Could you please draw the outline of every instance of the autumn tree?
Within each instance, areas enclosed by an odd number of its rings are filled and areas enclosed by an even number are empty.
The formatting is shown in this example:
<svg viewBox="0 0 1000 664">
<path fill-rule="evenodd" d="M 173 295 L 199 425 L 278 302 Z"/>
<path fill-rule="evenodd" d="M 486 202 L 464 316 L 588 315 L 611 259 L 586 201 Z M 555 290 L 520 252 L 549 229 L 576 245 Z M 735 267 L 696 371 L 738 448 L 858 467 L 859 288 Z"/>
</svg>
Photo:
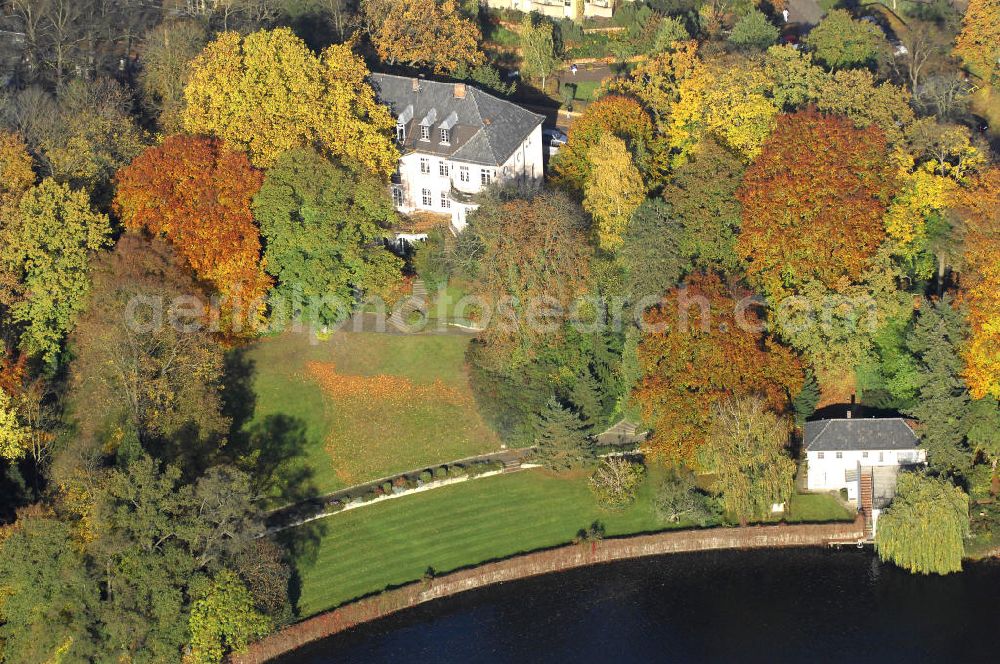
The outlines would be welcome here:
<svg viewBox="0 0 1000 664">
<path fill-rule="evenodd" d="M 208 34 L 204 25 L 194 20 L 183 20 L 159 25 L 146 36 L 142 58 L 143 65 L 139 77 L 143 105 L 155 118 L 160 129 L 168 133 L 174 133 L 182 129 L 182 114 L 184 107 L 184 90 L 190 78 L 190 63 L 202 50 L 208 41 Z"/>
<path fill-rule="evenodd" d="M 969 535 L 969 497 L 958 487 L 951 484 L 947 479 L 919 473 L 903 473 L 898 477 L 895 498 L 879 518 L 875 541 L 880 560 L 890 562 L 912 573 L 929 574 L 946 574 L 961 571 L 965 550 L 964 539 Z"/>
<path fill-rule="evenodd" d="M 786 449 L 789 442 L 790 424 L 786 417 L 780 417 L 771 411 L 767 402 L 755 395 L 722 400 L 714 405 L 711 417 L 706 454 L 713 461 L 718 477 L 718 485 L 722 488 L 723 504 L 727 513 L 744 525 L 751 520 L 761 520 L 770 515 L 772 505 L 787 502 L 793 493 L 795 466 Z"/>
<path fill-rule="evenodd" d="M 966 187 L 956 192 L 954 206 L 965 225 L 964 253 L 968 276 L 963 281 L 963 293 L 968 303 L 970 331 L 970 340 L 964 352 L 965 365 L 964 376 L 974 398 L 981 398 L 987 394 L 1000 399 L 1000 168 L 992 167 L 978 176 Z"/>
<path fill-rule="evenodd" d="M 592 475 L 589 481 L 589 486 L 599 505 L 610 510 L 619 510 L 623 509 L 635 501 L 641 484 L 645 477 L 645 469 L 643 465 L 621 456 L 612 456 L 604 459 Z"/>
<path fill-rule="evenodd" d="M 387 176 L 395 169 L 398 156 L 390 135 L 396 123 L 388 109 L 376 100 L 374 90 L 365 82 L 369 73 L 362 59 L 351 52 L 351 43 L 332 45 L 317 58 L 287 27 L 270 31 L 261 31 L 242 37 L 235 33 L 222 33 L 192 61 L 190 80 L 185 89 L 184 127 L 188 132 L 210 134 L 246 150 L 254 166 L 267 167 L 273 165 L 281 153 L 293 148 L 316 145 L 328 154 L 361 164 L 374 172 Z"/>
<path fill-rule="evenodd" d="M 673 106 L 679 99 L 679 87 L 681 82 L 695 71 L 700 62 L 697 53 L 697 41 L 686 40 L 672 44 L 671 48 L 652 54 L 644 61 L 636 64 L 628 76 L 617 77 L 602 84 L 609 92 L 639 100 L 647 112 L 652 116 L 658 134 L 666 135 L 669 130 Z"/>
<path fill-rule="evenodd" d="M 583 206 L 594 218 L 594 232 L 599 248 L 612 253 L 621 246 L 630 218 L 645 198 L 645 188 L 641 175 L 635 166 L 624 141 L 611 134 L 603 134 L 588 152 L 587 157 L 591 167 L 591 173 L 584 186 Z"/>
<path fill-rule="evenodd" d="M 887 154 L 885 136 L 875 128 L 857 130 L 844 120 L 809 110 L 779 117 L 776 130 L 747 171 L 738 197 L 743 206 L 741 231 L 736 244 L 737 253 L 747 262 L 749 278 L 773 297 L 779 297 L 813 279 L 839 291 L 860 280 L 885 235 L 882 219 L 894 190 L 894 173 Z"/>
<path fill-rule="evenodd" d="M 403 264 L 382 242 L 395 220 L 395 211 L 387 189 L 379 178 L 365 172 L 357 173 L 331 162 L 312 150 L 294 150 L 284 154 L 268 172 L 261 190 L 254 198 L 253 208 L 267 246 L 264 257 L 267 271 L 278 280 L 275 293 L 286 307 L 297 306 L 299 310 L 287 313 L 305 316 L 325 325 L 332 324 L 347 315 L 357 293 L 387 297 L 388 291 L 399 283 Z"/>
<path fill-rule="evenodd" d="M 66 83 L 50 112 L 37 108 L 30 97 L 24 100 L 29 103 L 28 112 L 40 114 L 38 118 L 30 123 L 31 131 L 24 136 L 39 153 L 43 172 L 56 180 L 90 192 L 92 200 L 99 206 L 106 206 L 111 197 L 111 182 L 116 171 L 130 162 L 147 145 L 147 136 L 137 125 L 132 113 L 133 100 L 131 92 L 117 81 L 105 78 L 90 81 L 80 78 Z"/>
<path fill-rule="evenodd" d="M 191 661 L 195 664 L 220 664 L 229 653 L 241 651 L 253 640 L 267 635 L 272 626 L 270 620 L 255 608 L 252 595 L 236 574 L 225 569 L 217 573 L 211 582 L 197 583 L 193 589 L 194 600 L 188 625 L 191 633 Z"/>
<path fill-rule="evenodd" d="M 678 85 L 678 100 L 673 107 L 669 136 L 670 145 L 679 153 L 674 162 L 682 164 L 706 134 L 712 134 L 720 142 L 748 161 L 760 153 L 762 145 L 773 130 L 778 108 L 771 94 L 771 82 L 763 70 L 751 61 L 744 59 L 722 59 L 698 63 L 692 72 Z"/>
<path fill-rule="evenodd" d="M 22 425 L 16 412 L 10 396 L 0 386 L 0 458 L 11 460 L 17 460 L 24 456 L 30 439 L 30 435 L 27 429 Z"/>
<path fill-rule="evenodd" d="M 636 167 L 644 174 L 649 172 L 654 147 L 652 122 L 648 114 L 637 101 L 627 97 L 616 95 L 607 95 L 591 103 L 570 129 L 567 143 L 552 160 L 552 176 L 557 182 L 581 193 L 593 169 L 590 159 L 591 150 L 605 134 L 611 134 L 624 141 L 632 156 Z"/>
<path fill-rule="evenodd" d="M 806 37 L 804 42 L 814 53 L 817 60 L 832 70 L 868 65 L 873 64 L 885 41 L 878 27 L 866 22 L 855 20 L 847 10 L 836 9 L 829 12 Z"/>
<path fill-rule="evenodd" d="M 566 196 L 558 193 L 538 192 L 523 198 L 500 197 L 486 202 L 469 217 L 469 225 L 459 245 L 459 251 L 474 255 L 474 267 L 470 276 L 474 282 L 474 293 L 481 297 L 492 318 L 483 321 L 486 329 L 480 336 L 488 356 L 481 359 L 493 368 L 508 373 L 536 355 L 540 349 L 536 346 L 552 336 L 567 319 L 574 301 L 586 289 L 591 251 L 587 242 L 589 226 L 584 211 Z"/>
<path fill-rule="evenodd" d="M 23 195 L 16 211 L 9 220 L 0 220 L 0 274 L 6 271 L 10 277 L 7 288 L 0 279 L 0 302 L 7 303 L 9 319 L 20 326 L 20 346 L 27 354 L 39 357 L 48 363 L 55 363 L 63 339 L 82 310 L 90 285 L 89 266 L 94 253 L 108 244 L 111 231 L 107 216 L 92 211 L 87 195 L 47 178 Z"/>
<path fill-rule="evenodd" d="M 167 138 L 161 145 L 149 149 L 118 174 L 114 209 L 128 230 L 144 230 L 156 237 L 165 237 L 201 279 L 215 287 L 226 299 L 222 304 L 223 324 L 228 332 L 238 335 L 252 335 L 262 313 L 269 280 L 260 263 L 261 240 L 251 212 L 251 200 L 261 187 L 262 175 L 252 167 L 243 153 L 229 149 L 216 139 L 179 135 Z"/>
<path fill-rule="evenodd" d="M 189 462 L 211 454 L 228 432 L 229 421 L 222 415 L 220 392 L 223 369 L 223 351 L 208 330 L 207 301 L 186 265 L 174 253 L 163 239 L 146 240 L 130 232 L 120 239 L 114 251 L 102 257 L 94 266 L 92 289 L 87 308 L 71 337 L 75 358 L 71 365 L 70 400 L 81 443 L 96 449 L 112 449 L 117 442 L 109 432 L 123 431 L 133 436 L 154 455 Z"/>
<path fill-rule="evenodd" d="M 0 130 L 0 225 L 3 216 L 12 212 L 12 208 L 16 206 L 22 195 L 35 183 L 35 176 L 32 159 L 23 140 L 16 134 Z"/>
<path fill-rule="evenodd" d="M 372 42 L 380 58 L 389 64 L 405 64 L 411 67 L 430 67 L 437 73 L 450 73 L 462 66 L 473 66 L 482 62 L 484 57 L 478 46 L 481 36 L 478 24 L 462 16 L 454 0 L 366 0 L 361 4 L 366 23 L 370 26 Z"/>
<path fill-rule="evenodd" d="M 546 78 L 553 73 L 561 62 L 556 53 L 553 38 L 553 27 L 551 23 L 543 20 L 537 22 L 528 14 L 522 21 L 519 36 L 524 71 L 527 76 L 540 79 L 542 92 L 546 91 Z"/>
<path fill-rule="evenodd" d="M 867 70 L 840 70 L 826 77 L 819 88 L 815 103 L 818 110 L 825 113 L 844 116 L 850 119 L 857 128 L 877 127 L 884 133 L 890 144 L 895 145 L 903 141 L 908 127 L 914 120 L 914 114 L 910 104 L 910 95 L 906 90 L 889 82 L 876 83 L 873 74 Z"/>
<path fill-rule="evenodd" d="M 956 39 L 954 51 L 974 74 L 991 84 L 995 82 L 995 78 L 1000 70 L 1000 3 L 996 0 L 970 0 L 962 21 L 962 28 Z"/>
<path fill-rule="evenodd" d="M 637 350 L 641 376 L 632 396 L 642 408 L 644 420 L 654 431 L 646 446 L 652 455 L 672 462 L 703 463 L 707 460 L 699 451 L 706 444 L 713 405 L 726 398 L 762 393 L 768 405 L 779 414 L 788 410 L 791 396 L 797 393 L 803 382 L 802 370 L 794 354 L 764 335 L 760 316 L 746 293 L 730 294 L 717 276 L 692 275 L 683 286 L 667 293 L 662 303 L 647 312 L 644 318 L 644 333 Z"/>
</svg>

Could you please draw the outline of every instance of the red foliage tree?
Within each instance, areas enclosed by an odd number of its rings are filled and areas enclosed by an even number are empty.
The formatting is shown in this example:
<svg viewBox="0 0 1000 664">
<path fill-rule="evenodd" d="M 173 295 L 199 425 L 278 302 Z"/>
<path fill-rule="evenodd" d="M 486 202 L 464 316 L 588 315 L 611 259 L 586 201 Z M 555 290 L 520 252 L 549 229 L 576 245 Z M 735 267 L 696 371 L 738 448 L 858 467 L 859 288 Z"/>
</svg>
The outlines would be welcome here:
<svg viewBox="0 0 1000 664">
<path fill-rule="evenodd" d="M 650 453 L 669 462 L 697 464 L 697 450 L 707 441 L 712 405 L 727 397 L 760 394 L 777 413 L 788 410 L 791 396 L 797 393 L 803 382 L 802 367 L 793 352 L 764 335 L 762 321 L 745 292 L 730 293 L 717 276 L 691 275 L 683 286 L 667 293 L 660 305 L 649 310 L 644 317 L 646 331 L 637 348 L 642 377 L 632 393 L 654 431 L 648 443 Z"/>
<path fill-rule="evenodd" d="M 743 204 L 741 232 L 735 249 L 747 262 L 749 279 L 773 296 L 780 295 L 813 278 L 838 291 L 857 281 L 884 239 L 883 217 L 896 185 L 884 134 L 874 126 L 857 130 L 849 120 L 808 110 L 778 117 L 776 128 L 746 173 L 738 197 Z"/>
<path fill-rule="evenodd" d="M 251 213 L 251 200 L 261 186 L 264 176 L 253 168 L 244 153 L 228 149 L 219 140 L 203 137 L 176 135 L 167 138 L 160 146 L 149 148 L 118 174 L 114 210 L 129 230 L 143 229 L 153 235 L 165 237 L 187 262 L 199 278 L 215 287 L 224 298 L 222 307 L 223 325 L 228 332 L 241 336 L 251 333 L 245 322 L 255 323 L 263 310 L 263 298 L 271 284 L 261 267 L 261 236 Z M 243 309 L 253 320 L 243 319 Z"/>
</svg>

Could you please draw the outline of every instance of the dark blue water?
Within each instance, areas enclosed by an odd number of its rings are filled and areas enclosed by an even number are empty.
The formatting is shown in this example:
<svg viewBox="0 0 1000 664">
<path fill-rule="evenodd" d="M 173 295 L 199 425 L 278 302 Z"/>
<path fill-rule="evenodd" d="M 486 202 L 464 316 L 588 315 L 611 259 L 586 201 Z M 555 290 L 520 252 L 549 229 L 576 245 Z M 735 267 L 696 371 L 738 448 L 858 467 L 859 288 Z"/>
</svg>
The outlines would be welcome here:
<svg viewBox="0 0 1000 664">
<path fill-rule="evenodd" d="M 858 662 L 1000 662 L 1000 564 L 977 562 L 960 574 L 943 577 L 918 577 L 880 563 L 869 551 L 800 549 L 714 552 L 668 556 L 615 563 L 501 585 L 430 603 L 327 639 L 281 660 L 286 663 L 325 664 L 353 662 L 832 662 L 847 664 Z"/>
</svg>

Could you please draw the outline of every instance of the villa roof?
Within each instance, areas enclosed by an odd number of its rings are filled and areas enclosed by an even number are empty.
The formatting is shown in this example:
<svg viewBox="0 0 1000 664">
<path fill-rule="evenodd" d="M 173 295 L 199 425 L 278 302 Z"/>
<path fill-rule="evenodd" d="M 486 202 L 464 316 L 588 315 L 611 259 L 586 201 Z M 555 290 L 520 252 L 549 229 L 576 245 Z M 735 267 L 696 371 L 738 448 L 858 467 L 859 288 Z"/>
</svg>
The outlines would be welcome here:
<svg viewBox="0 0 1000 664">
<path fill-rule="evenodd" d="M 420 152 L 475 164 L 502 166 L 533 130 L 543 122 L 543 116 L 464 84 L 446 83 L 417 78 L 375 73 L 370 79 L 379 100 L 390 107 L 392 113 L 406 128 L 403 152 Z M 419 129 L 422 122 L 430 126 L 430 141 L 421 141 Z M 442 126 L 450 132 L 449 143 L 442 143 L 440 133 Z"/>
<path fill-rule="evenodd" d="M 903 418 L 846 418 L 844 419 L 828 419 L 806 422 L 805 426 L 804 445 L 806 450 L 813 451 L 886 450 L 915 449 L 919 439 Z"/>
</svg>

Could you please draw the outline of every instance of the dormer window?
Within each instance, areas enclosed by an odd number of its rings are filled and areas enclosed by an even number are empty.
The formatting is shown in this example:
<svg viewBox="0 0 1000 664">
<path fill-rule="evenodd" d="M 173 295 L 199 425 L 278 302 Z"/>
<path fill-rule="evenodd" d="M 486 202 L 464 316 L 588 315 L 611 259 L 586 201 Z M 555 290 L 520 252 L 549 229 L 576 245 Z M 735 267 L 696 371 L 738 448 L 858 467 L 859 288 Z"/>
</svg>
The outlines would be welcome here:
<svg viewBox="0 0 1000 664">
<path fill-rule="evenodd" d="M 445 128 L 440 128 L 440 144 L 450 145 L 450 130 Z"/>
<path fill-rule="evenodd" d="M 396 136 L 397 140 L 401 145 L 406 139 L 406 127 L 413 117 L 413 105 L 409 105 L 397 116 L 396 131 Z"/>
<path fill-rule="evenodd" d="M 430 141 L 430 127 L 425 125 L 420 125 L 420 141 Z"/>
<path fill-rule="evenodd" d="M 431 127 L 435 122 L 437 118 L 437 109 L 431 108 L 419 123 L 420 129 L 420 141 L 430 141 L 430 133 Z"/>
</svg>

